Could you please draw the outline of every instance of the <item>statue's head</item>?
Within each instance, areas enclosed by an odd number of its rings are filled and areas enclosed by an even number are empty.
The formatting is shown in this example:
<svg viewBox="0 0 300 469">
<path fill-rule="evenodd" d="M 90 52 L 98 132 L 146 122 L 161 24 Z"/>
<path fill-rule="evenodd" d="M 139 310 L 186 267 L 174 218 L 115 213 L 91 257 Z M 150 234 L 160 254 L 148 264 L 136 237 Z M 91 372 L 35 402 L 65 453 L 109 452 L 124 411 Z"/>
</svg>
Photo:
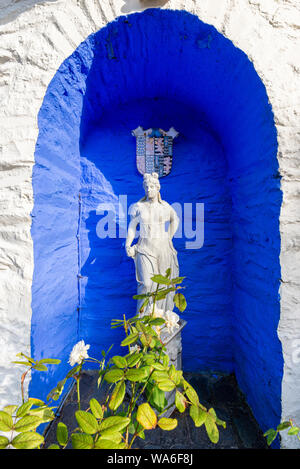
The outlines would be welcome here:
<svg viewBox="0 0 300 469">
<path fill-rule="evenodd" d="M 154 173 L 145 173 L 143 179 L 143 189 L 144 187 L 146 197 L 150 200 L 154 200 L 157 195 L 159 201 L 161 201 L 160 192 L 160 185 L 159 178 L 157 173 L 153 172 Z"/>
</svg>

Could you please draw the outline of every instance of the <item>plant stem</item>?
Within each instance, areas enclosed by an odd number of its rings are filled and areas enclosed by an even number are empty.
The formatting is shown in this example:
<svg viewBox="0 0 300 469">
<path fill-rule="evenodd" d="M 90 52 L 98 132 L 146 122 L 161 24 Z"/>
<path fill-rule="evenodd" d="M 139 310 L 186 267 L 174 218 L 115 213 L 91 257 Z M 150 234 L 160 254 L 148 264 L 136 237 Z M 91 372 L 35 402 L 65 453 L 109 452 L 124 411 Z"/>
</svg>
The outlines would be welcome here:
<svg viewBox="0 0 300 469">
<path fill-rule="evenodd" d="M 78 408 L 79 411 L 80 409 L 80 396 L 79 381 L 80 381 L 78 377 L 76 378 L 77 392 Z"/>
<path fill-rule="evenodd" d="M 156 297 L 159 287 L 159 284 L 157 284 L 156 290 L 154 294 L 153 300 L 153 304 L 152 317 L 154 314 L 155 307 Z"/>
<path fill-rule="evenodd" d="M 128 449 L 131 449 L 132 445 L 138 434 L 139 433 L 135 432 L 128 447 Z"/>
<path fill-rule="evenodd" d="M 82 366 L 82 363 L 81 363 L 78 373 L 76 377 L 77 393 L 78 406 L 78 410 L 81 410 L 80 399 L 80 378 Z"/>
<path fill-rule="evenodd" d="M 139 398 L 143 393 L 150 380 L 152 373 L 153 375 L 154 370 L 155 369 L 153 369 L 150 374 L 142 389 L 135 400 L 133 401 L 133 405 L 134 407 Z"/>
<path fill-rule="evenodd" d="M 24 385 L 24 381 L 26 376 L 29 371 L 29 369 L 23 373 L 21 377 L 21 390 L 22 398 L 22 402 L 23 404 L 25 400 Z"/>
</svg>

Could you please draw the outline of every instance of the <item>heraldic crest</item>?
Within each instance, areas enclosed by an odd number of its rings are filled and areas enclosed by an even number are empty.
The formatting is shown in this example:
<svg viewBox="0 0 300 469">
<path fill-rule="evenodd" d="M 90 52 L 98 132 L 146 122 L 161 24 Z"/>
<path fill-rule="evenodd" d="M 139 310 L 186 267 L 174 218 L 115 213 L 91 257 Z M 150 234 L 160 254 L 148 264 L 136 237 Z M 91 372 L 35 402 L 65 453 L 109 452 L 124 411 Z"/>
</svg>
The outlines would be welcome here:
<svg viewBox="0 0 300 469">
<path fill-rule="evenodd" d="M 170 173 L 172 167 L 173 149 L 173 139 L 179 134 L 172 126 L 167 132 L 161 129 L 155 128 L 150 128 L 145 130 L 140 126 L 131 132 L 136 138 L 136 162 L 138 171 L 142 174 L 156 172 L 160 178 L 166 176 Z"/>
</svg>

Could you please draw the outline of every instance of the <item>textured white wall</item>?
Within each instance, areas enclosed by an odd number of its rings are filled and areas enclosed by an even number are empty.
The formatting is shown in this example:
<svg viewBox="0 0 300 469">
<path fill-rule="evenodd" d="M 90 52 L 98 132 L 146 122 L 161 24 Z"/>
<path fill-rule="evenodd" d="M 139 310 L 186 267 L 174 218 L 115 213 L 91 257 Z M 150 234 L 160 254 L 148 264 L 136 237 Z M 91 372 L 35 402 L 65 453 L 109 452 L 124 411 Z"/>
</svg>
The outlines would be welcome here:
<svg viewBox="0 0 300 469">
<path fill-rule="evenodd" d="M 278 332 L 282 342 L 285 364 L 282 392 L 282 418 L 292 417 L 300 424 L 300 201 L 300 133 L 299 129 L 300 95 L 300 58 L 300 5 L 298 0 L 177 0 L 152 0 L 50 0 L 46 2 L 30 0 L 0 0 L 0 156 L 0 308 L 1 314 L 0 331 L 0 408 L 5 404 L 19 401 L 19 380 L 22 369 L 9 365 L 19 351 L 30 353 L 31 293 L 33 267 L 33 247 L 30 233 L 33 199 L 31 179 L 35 145 L 38 132 L 37 115 L 49 82 L 60 65 L 88 35 L 98 30 L 108 22 L 120 15 L 159 5 L 172 9 L 184 9 L 199 16 L 201 20 L 213 25 L 249 56 L 265 85 L 274 111 L 279 143 L 278 156 L 282 178 L 283 200 L 280 223 L 282 244 L 281 253 L 282 280 L 281 285 L 281 318 Z M 283 446 L 294 446 L 294 439 L 283 437 Z"/>
</svg>

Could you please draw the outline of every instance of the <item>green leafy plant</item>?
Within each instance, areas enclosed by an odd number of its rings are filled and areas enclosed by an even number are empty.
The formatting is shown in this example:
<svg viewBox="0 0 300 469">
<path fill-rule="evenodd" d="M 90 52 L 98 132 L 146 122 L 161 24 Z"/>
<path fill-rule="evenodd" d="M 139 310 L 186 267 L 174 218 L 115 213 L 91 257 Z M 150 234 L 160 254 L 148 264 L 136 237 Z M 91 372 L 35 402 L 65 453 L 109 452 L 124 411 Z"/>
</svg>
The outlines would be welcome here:
<svg viewBox="0 0 300 469">
<path fill-rule="evenodd" d="M 3 448 L 11 444 L 14 448 L 40 448 L 44 446 L 44 437 L 36 432 L 38 424 L 54 419 L 54 414 L 49 402 L 60 398 L 66 382 L 70 377 L 76 380 L 78 408 L 75 415 L 78 427 L 70 433 L 63 421 L 57 424 L 57 443 L 50 445 L 48 449 L 65 449 L 70 440 L 74 449 L 131 449 L 137 438 L 145 439 L 145 432 L 158 427 L 166 431 L 171 431 L 178 425 L 177 419 L 163 416 L 174 404 L 180 413 L 188 411 L 196 427 L 204 426 L 211 441 L 216 444 L 219 439 L 219 425 L 226 429 L 226 423 L 218 418 L 213 408 L 208 409 L 201 404 L 195 390 L 184 378 L 182 370 L 177 370 L 169 359 L 163 339 L 165 331 L 171 332 L 178 327 L 179 316 L 172 312 L 165 313 L 157 307 L 157 302 L 164 299 L 171 292 L 174 296 L 174 303 L 182 313 L 186 307 L 186 300 L 181 290 L 184 277 L 170 278 L 170 268 L 165 275 L 155 275 L 152 279 L 157 286 L 154 292 L 134 296 L 134 298 L 144 300 L 139 314 L 127 319 L 125 315 L 120 319 L 114 319 L 111 324 L 112 328 L 123 328 L 125 336 L 120 345 L 125 351 L 123 355 L 118 355 L 108 358 L 110 350 L 103 352 L 101 360 L 89 357 L 87 351 L 89 347 L 82 341 L 75 345 L 71 353 L 69 361 L 72 367 L 65 378 L 47 396 L 49 403 L 30 399 L 24 402 L 24 391 L 22 386 L 22 403 L 21 410 L 15 406 L 7 406 L 0 414 L 0 431 L 17 431 L 26 428 L 13 439 L 1 437 L 0 443 Z M 83 366 L 89 362 L 94 362 L 99 366 L 98 387 L 106 383 L 104 401 L 99 403 L 94 397 L 90 400 L 88 409 L 82 411 L 80 401 L 80 382 Z M 26 356 L 26 363 L 20 363 L 36 370 L 44 371 L 46 360 L 37 362 Z M 175 402 L 167 403 L 166 392 L 174 391 Z M 58 363 L 57 359 L 47 363 Z M 15 412 L 14 423 L 11 416 Z M 26 416 L 28 420 L 18 420 Z M 34 404 L 37 410 L 31 410 Z M 36 417 L 33 422 L 32 415 Z"/>
<path fill-rule="evenodd" d="M 296 426 L 291 419 L 290 420 L 282 422 L 278 425 L 276 429 L 272 428 L 265 432 L 264 435 L 267 439 L 267 445 L 271 445 L 276 438 L 277 436 L 280 432 L 288 429 L 288 435 L 295 436 L 296 436 L 299 441 L 300 441 L 300 427 Z"/>
<path fill-rule="evenodd" d="M 24 386 L 24 381 L 28 372 L 33 369 L 40 371 L 48 371 L 47 364 L 57 365 L 61 361 L 57 359 L 44 359 L 37 361 L 20 352 L 17 356 L 20 360 L 12 362 L 24 366 L 28 369 L 21 375 L 21 387 L 22 405 L 7 405 L 0 412 L 0 431 L 8 433 L 8 436 L 0 436 L 0 449 L 12 447 L 16 449 L 33 449 L 40 448 L 44 441 L 44 437 L 36 431 L 41 424 L 52 421 L 55 417 L 54 408 L 56 407 L 51 407 L 50 403 L 46 403 L 39 399 L 31 398 L 25 399 Z"/>
</svg>

